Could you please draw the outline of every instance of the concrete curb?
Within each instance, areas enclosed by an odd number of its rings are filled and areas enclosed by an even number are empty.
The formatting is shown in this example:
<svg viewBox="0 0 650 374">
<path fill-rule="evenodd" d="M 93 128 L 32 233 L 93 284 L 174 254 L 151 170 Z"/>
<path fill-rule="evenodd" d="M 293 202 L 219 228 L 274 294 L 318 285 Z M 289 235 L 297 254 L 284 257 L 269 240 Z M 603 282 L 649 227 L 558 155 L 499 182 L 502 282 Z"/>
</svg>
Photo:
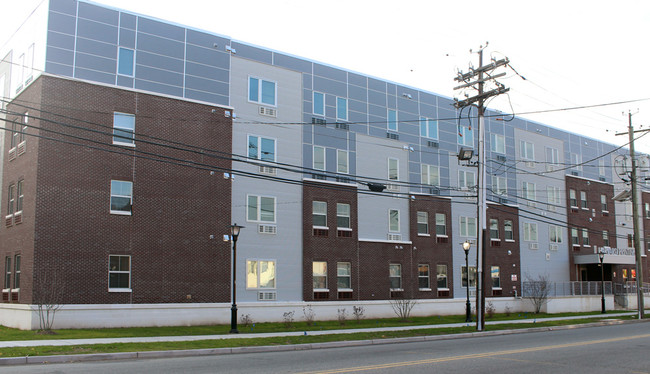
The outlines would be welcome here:
<svg viewBox="0 0 650 374">
<path fill-rule="evenodd" d="M 204 349 L 133 352 L 113 353 L 87 354 L 39 356 L 0 358 L 0 366 L 32 364 L 65 363 L 136 359 L 146 359 L 216 355 L 292 351 L 333 348 L 352 347 L 370 345 L 390 344 L 457 339 L 462 339 L 517 334 L 535 332 L 542 332 L 622 324 L 650 322 L 650 320 L 608 320 L 593 323 L 548 327 L 529 328 L 510 330 L 488 331 L 466 333 L 399 338 L 395 338 L 349 341 L 341 341 L 290 345 L 270 346 L 258 346 Z"/>
</svg>

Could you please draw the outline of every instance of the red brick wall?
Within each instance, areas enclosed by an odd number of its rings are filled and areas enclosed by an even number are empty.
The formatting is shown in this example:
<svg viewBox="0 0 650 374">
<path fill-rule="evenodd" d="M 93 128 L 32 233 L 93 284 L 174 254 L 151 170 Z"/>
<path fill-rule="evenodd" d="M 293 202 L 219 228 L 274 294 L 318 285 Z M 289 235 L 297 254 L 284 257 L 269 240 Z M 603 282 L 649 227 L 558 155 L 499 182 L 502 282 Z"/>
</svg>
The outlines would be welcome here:
<svg viewBox="0 0 650 374">
<path fill-rule="evenodd" d="M 518 212 L 518 208 L 502 205 L 495 205 L 489 204 L 486 215 L 487 217 L 487 229 L 486 259 L 485 263 L 486 267 L 486 271 L 484 275 L 485 293 L 486 297 L 499 296 L 511 297 L 516 295 L 521 295 L 520 284 L 521 284 L 520 247 Z M 492 289 L 491 266 L 498 266 L 500 271 L 500 278 L 501 290 Z M 504 220 L 509 220 L 513 221 L 514 241 L 505 241 Z M 500 241 L 490 239 L 490 220 L 495 218 L 498 222 Z"/>
<path fill-rule="evenodd" d="M 40 77 L 42 105 L 40 127 L 78 136 L 81 140 L 40 130 L 41 134 L 82 145 L 42 140 L 39 149 L 35 207 L 30 207 L 35 227 L 31 234 L 34 239 L 34 276 L 57 274 L 65 289 L 65 303 L 224 302 L 230 300 L 230 246 L 220 238 L 230 224 L 230 180 L 223 179 L 223 169 L 230 169 L 231 137 L 231 119 L 225 117 L 222 108 L 50 77 Z M 114 254 L 131 255 L 131 293 L 108 292 L 108 257 Z M 109 213 L 111 179 L 133 181 L 133 216 L 113 215 Z M 113 111 L 136 114 L 136 148 L 112 146 Z M 163 154 L 182 164 L 205 164 L 204 169 L 159 162 Z M 210 151 L 196 153 L 172 147 L 186 148 L 191 145 Z M 214 152 L 225 152 L 220 157 L 210 157 Z M 146 139 L 147 135 L 165 140 Z M 148 144 L 144 140 L 168 145 Z M 141 155 L 152 159 L 137 158 L 133 155 Z"/>
</svg>

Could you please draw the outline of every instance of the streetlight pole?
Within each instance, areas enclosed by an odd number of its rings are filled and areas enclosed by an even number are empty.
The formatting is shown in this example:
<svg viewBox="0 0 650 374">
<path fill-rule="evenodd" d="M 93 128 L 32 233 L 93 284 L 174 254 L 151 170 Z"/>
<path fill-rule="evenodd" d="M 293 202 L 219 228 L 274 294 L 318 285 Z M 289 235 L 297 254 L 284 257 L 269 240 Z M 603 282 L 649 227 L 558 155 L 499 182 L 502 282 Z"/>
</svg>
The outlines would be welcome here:
<svg viewBox="0 0 650 374">
<path fill-rule="evenodd" d="M 237 326 L 237 316 L 236 293 L 236 255 L 237 241 L 241 228 L 245 228 L 243 226 L 239 226 L 235 223 L 230 226 L 231 233 L 231 237 L 233 244 L 232 274 L 232 296 L 231 319 L 231 328 L 230 333 L 239 333 Z"/>
<path fill-rule="evenodd" d="M 601 313 L 604 314 L 606 313 L 605 305 L 604 288 L 604 257 L 605 255 L 602 251 L 598 253 L 601 269 Z"/>
<path fill-rule="evenodd" d="M 466 267 L 466 280 L 467 278 L 466 287 L 466 292 L 467 296 L 466 301 L 466 322 L 471 322 L 471 311 L 469 295 L 469 273 L 468 258 L 470 246 L 471 245 L 469 241 L 464 241 L 466 242 L 462 243 L 462 247 L 465 253 Z"/>
</svg>

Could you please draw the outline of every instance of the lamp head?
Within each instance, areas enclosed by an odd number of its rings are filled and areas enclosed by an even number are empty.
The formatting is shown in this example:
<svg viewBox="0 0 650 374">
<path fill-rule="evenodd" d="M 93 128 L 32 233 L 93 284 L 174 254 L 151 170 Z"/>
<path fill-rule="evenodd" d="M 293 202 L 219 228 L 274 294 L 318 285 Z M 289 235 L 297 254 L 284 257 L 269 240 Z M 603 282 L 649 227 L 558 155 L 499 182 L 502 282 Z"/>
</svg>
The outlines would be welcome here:
<svg viewBox="0 0 650 374">
<path fill-rule="evenodd" d="M 233 240 L 237 240 L 241 228 L 244 228 L 244 226 L 240 226 L 236 224 L 238 223 L 234 223 L 234 224 L 230 226 L 231 234 Z"/>
<path fill-rule="evenodd" d="M 471 245 L 472 244 L 468 241 L 466 241 L 462 243 L 462 247 L 465 252 L 468 253 Z"/>
</svg>

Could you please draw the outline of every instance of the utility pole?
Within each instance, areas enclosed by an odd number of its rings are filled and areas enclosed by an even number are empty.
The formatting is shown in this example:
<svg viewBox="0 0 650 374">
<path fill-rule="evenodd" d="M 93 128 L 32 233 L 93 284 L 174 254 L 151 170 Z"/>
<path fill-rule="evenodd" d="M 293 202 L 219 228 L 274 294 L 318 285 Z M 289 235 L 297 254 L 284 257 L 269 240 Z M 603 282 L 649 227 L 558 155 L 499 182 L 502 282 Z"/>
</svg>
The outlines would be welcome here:
<svg viewBox="0 0 650 374">
<path fill-rule="evenodd" d="M 483 66 L 483 52 L 489 43 L 486 42 L 485 46 L 479 46 L 479 66 L 475 69 L 470 68 L 468 73 L 459 72 L 454 80 L 464 83 L 453 89 L 474 88 L 479 92 L 473 97 L 468 97 L 464 100 L 456 100 L 454 106 L 458 109 L 473 105 L 478 108 L 478 147 L 477 158 L 478 172 L 477 183 L 478 187 L 477 206 L 477 229 L 480 230 L 477 236 L 477 268 L 476 291 L 477 331 L 483 331 L 485 324 L 485 297 L 484 276 L 486 272 L 486 255 L 485 251 L 487 239 L 486 210 L 487 210 L 485 160 L 486 162 L 485 135 L 484 112 L 484 103 L 489 98 L 510 91 L 494 79 L 505 76 L 505 72 L 498 74 L 491 74 L 496 68 L 508 65 L 509 61 L 507 58 L 498 61 L 493 59 L 491 63 Z M 497 87 L 485 93 L 485 82 L 495 83 Z M 469 268 L 467 268 L 467 286 L 469 289 Z"/>
<path fill-rule="evenodd" d="M 638 319 L 644 319 L 644 308 L 643 279 L 643 272 L 639 231 L 639 219 L 637 187 L 637 167 L 635 155 L 634 140 L 634 131 L 632 123 L 632 115 L 631 110 L 628 114 L 628 133 L 618 133 L 615 135 L 629 135 L 629 144 L 631 163 L 632 163 L 630 180 L 631 184 L 631 194 L 633 221 L 633 242 L 635 254 L 636 272 L 637 303 L 638 307 Z M 646 132 L 650 130 L 640 130 L 636 132 Z"/>
</svg>

